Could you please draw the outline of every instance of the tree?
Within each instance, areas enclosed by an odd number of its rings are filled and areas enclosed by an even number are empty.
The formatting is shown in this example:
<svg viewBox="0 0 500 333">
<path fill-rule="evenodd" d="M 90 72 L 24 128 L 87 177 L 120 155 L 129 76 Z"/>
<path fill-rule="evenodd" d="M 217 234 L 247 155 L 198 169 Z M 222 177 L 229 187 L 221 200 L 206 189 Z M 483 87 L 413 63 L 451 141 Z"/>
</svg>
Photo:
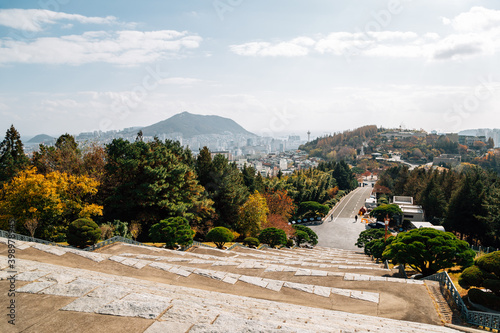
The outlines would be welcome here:
<svg viewBox="0 0 500 333">
<path fill-rule="evenodd" d="M 421 228 L 411 230 L 407 232 L 399 233 L 392 243 L 387 247 L 383 253 L 383 257 L 392 260 L 393 264 L 403 264 L 408 265 L 425 276 L 431 275 L 444 268 L 450 268 L 456 265 L 467 267 L 473 263 L 475 252 L 469 248 L 469 243 L 458 239 L 452 233 L 440 231 L 432 228 Z"/>
<path fill-rule="evenodd" d="M 267 204 L 265 199 L 262 195 L 257 192 L 249 196 L 247 201 L 242 205 L 239 211 L 238 224 L 237 224 L 239 232 L 246 236 L 256 236 L 261 229 L 261 225 L 266 223 L 268 210 Z"/>
<path fill-rule="evenodd" d="M 296 230 L 294 238 L 295 238 L 296 245 L 300 247 L 302 243 L 308 242 L 310 240 L 308 234 L 305 232 L 300 230 Z"/>
<path fill-rule="evenodd" d="M 272 248 L 273 248 L 278 245 L 286 245 L 287 239 L 286 234 L 283 230 L 275 228 L 267 228 L 263 230 L 262 230 L 258 237 L 258 238 L 260 242 L 268 245 Z"/>
<path fill-rule="evenodd" d="M 328 213 L 330 209 L 327 205 L 323 205 L 317 202 L 311 201 L 304 201 L 306 202 L 301 202 L 298 209 L 297 214 L 300 218 L 307 218 L 320 216 L 324 216 Z"/>
<path fill-rule="evenodd" d="M 370 215 L 376 217 L 378 222 L 379 221 L 384 221 L 384 220 L 388 215 L 391 220 L 395 220 L 398 216 L 402 216 L 403 214 L 402 210 L 400 209 L 398 205 L 394 204 L 384 204 L 375 208 L 371 211 Z"/>
<path fill-rule="evenodd" d="M 486 198 L 486 193 L 482 177 L 483 177 L 481 170 L 477 168 L 473 168 L 467 172 L 461 186 L 455 191 L 450 200 L 447 213 L 445 218 L 444 225 L 447 230 L 452 230 L 471 237 L 482 238 L 488 233 L 489 229 L 488 223 L 480 217 L 488 216 L 488 212 L 484 205 Z"/>
<path fill-rule="evenodd" d="M 271 228 L 271 227 L 284 230 L 287 236 L 289 237 L 293 236 L 293 235 L 295 231 L 292 226 L 290 222 L 282 216 L 281 215 L 273 214 L 268 214 L 267 219 L 267 221 L 261 224 L 261 228 L 265 229 L 266 228 Z"/>
<path fill-rule="evenodd" d="M 370 241 L 365 245 L 364 252 L 366 255 L 370 255 L 379 260 L 383 259 L 383 253 L 388 245 L 390 245 L 395 238 L 394 236 L 391 236 L 386 239 L 382 238 L 374 239 Z M 382 229 L 377 229 L 380 230 Z"/>
<path fill-rule="evenodd" d="M 147 236 L 150 226 L 157 222 L 170 217 L 183 217 L 191 221 L 205 218 L 202 214 L 213 212 L 211 207 L 212 201 L 206 200 L 203 187 L 199 185 L 194 172 L 186 155 L 191 153 L 168 141 L 163 142 L 156 140 L 149 142 L 138 141 L 131 143 L 121 139 L 115 139 L 107 148 L 108 161 L 105 167 L 105 181 L 102 187 L 105 196 L 104 207 L 105 217 L 109 219 L 131 220 L 139 222 Z"/>
<path fill-rule="evenodd" d="M 273 191 L 266 191 L 263 195 L 266 200 L 267 205 L 269 209 L 269 215 L 278 215 L 288 220 L 290 218 L 291 218 L 296 209 L 295 205 L 292 198 L 288 195 L 288 191 L 284 190 L 275 190 Z"/>
<path fill-rule="evenodd" d="M 431 221 L 436 218 L 439 219 L 443 218 L 446 210 L 447 203 L 443 192 L 436 182 L 433 178 L 431 178 L 424 189 L 419 196 L 419 202 L 424 210 L 427 221 Z"/>
<path fill-rule="evenodd" d="M 185 218 L 177 217 L 172 217 L 153 225 L 150 229 L 150 238 L 153 242 L 164 243 L 166 248 L 175 248 L 177 244 L 182 246 L 186 246 L 192 244 L 193 240 L 194 232 L 190 227 L 188 222 Z"/>
<path fill-rule="evenodd" d="M 214 202 L 213 206 L 215 210 L 214 225 L 234 228 L 238 219 L 240 208 L 247 199 L 249 194 L 248 189 L 245 185 L 243 176 L 234 163 L 230 164 L 224 156 L 219 154 L 212 159 L 211 154 L 207 147 L 203 147 L 200 151 L 195 164 L 195 169 L 200 183 L 205 189 L 209 198 Z"/>
<path fill-rule="evenodd" d="M 129 232 L 128 224 L 127 222 L 123 222 L 119 220 L 115 220 L 112 222 L 108 224 L 113 228 L 113 236 L 118 236 L 126 238 L 130 238 L 130 236 L 131 236 Z"/>
<path fill-rule="evenodd" d="M 20 135 L 13 125 L 7 130 L 4 140 L 0 144 L 0 183 L 5 182 L 13 178 L 18 172 L 22 170 L 28 165 L 29 161 L 24 153 L 23 144 L 21 140 Z"/>
<path fill-rule="evenodd" d="M 114 234 L 114 227 L 108 224 L 103 224 L 99 226 L 99 228 L 101 232 L 100 239 L 105 240 L 112 238 Z"/>
<path fill-rule="evenodd" d="M 371 229 L 365 230 L 360 233 L 356 242 L 355 245 L 360 248 L 365 248 L 366 244 L 375 239 L 377 239 L 384 238 L 385 234 L 385 230 L 383 229 L 379 229 L 373 228 Z M 365 250 L 365 254 L 367 254 L 366 252 Z"/>
<path fill-rule="evenodd" d="M 36 218 L 30 218 L 25 221 L 24 224 L 23 224 L 26 229 L 30 233 L 31 237 L 34 237 L 35 232 L 38 226 L 38 219 Z"/>
<path fill-rule="evenodd" d="M 227 242 L 231 242 L 234 238 L 234 236 L 232 232 L 228 229 L 224 227 L 216 227 L 212 229 L 211 229 L 206 236 L 206 240 L 215 243 L 215 244 L 219 249 L 223 249 L 225 243 Z"/>
<path fill-rule="evenodd" d="M 468 297 L 474 302 L 491 308 L 494 310 L 500 310 L 500 251 L 496 251 L 491 253 L 483 255 L 476 260 L 474 265 L 465 269 L 460 276 L 458 281 L 461 287 L 465 289 L 469 289 L 473 286 L 490 290 L 492 292 L 483 291 L 476 289 L 469 290 Z"/>
<path fill-rule="evenodd" d="M 141 233 L 142 229 L 141 225 L 137 221 L 133 221 L 130 225 L 129 229 L 130 233 L 134 240 L 136 240 L 140 233 Z"/>
<path fill-rule="evenodd" d="M 259 240 L 258 238 L 250 237 L 246 237 L 243 242 L 244 245 L 251 247 L 257 247 L 259 244 Z"/>
<path fill-rule="evenodd" d="M 294 229 L 297 231 L 301 231 L 305 232 L 308 236 L 308 242 L 312 245 L 314 246 L 317 245 L 318 241 L 318 237 L 316 233 L 310 228 L 306 226 L 300 225 L 294 225 Z"/>
<path fill-rule="evenodd" d="M 72 246 L 83 248 L 87 246 L 95 244 L 98 241 L 101 234 L 101 231 L 98 226 L 95 222 L 89 219 L 85 218 L 81 218 L 74 221 L 69 225 L 66 235 L 68 244 Z"/>
<path fill-rule="evenodd" d="M 20 172 L 9 182 L 4 184 L 0 192 L 0 227 L 7 228 L 8 221 L 12 218 L 16 219 L 21 227 L 28 219 L 38 219 L 38 231 L 41 238 L 50 239 L 64 238 L 65 230 L 71 222 L 78 218 L 88 218 L 102 214 L 102 206 L 93 203 L 97 190 L 98 183 L 94 179 L 84 176 L 75 176 L 57 172 L 52 172 L 46 175 L 38 174 L 36 168 L 30 168 Z"/>
</svg>

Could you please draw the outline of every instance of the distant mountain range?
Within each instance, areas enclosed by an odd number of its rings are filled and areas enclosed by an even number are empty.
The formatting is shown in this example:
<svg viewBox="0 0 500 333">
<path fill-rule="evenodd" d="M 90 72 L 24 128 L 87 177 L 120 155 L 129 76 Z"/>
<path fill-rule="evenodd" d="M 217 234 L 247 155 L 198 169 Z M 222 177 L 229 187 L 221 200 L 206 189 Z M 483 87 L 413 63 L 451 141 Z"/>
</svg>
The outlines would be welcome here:
<svg viewBox="0 0 500 333">
<path fill-rule="evenodd" d="M 56 139 L 48 135 L 44 134 L 39 134 L 41 135 L 37 135 L 26 142 L 29 143 L 35 144 L 39 143 L 44 143 L 55 142 L 56 140 Z"/>
<path fill-rule="evenodd" d="M 199 135 L 222 134 L 227 134 L 251 136 L 256 136 L 256 135 L 248 131 L 231 119 L 213 115 L 198 115 L 187 112 L 183 112 L 167 119 L 141 129 L 144 136 L 153 136 L 172 133 L 181 133 L 184 138 L 191 138 Z"/>
</svg>

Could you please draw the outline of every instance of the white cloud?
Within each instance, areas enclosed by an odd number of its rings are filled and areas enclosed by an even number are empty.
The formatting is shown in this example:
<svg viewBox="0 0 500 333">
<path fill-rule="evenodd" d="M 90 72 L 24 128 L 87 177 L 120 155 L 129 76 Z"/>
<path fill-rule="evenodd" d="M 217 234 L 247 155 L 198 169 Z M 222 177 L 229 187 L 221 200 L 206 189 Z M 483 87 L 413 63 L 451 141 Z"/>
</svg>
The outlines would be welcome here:
<svg viewBox="0 0 500 333">
<path fill-rule="evenodd" d="M 184 86 L 188 86 L 204 82 L 204 80 L 194 78 L 176 77 L 173 77 L 169 78 L 163 79 L 159 81 L 159 84 L 166 84 Z"/>
<path fill-rule="evenodd" d="M 500 28 L 500 10 L 495 10 L 489 9 L 482 7 L 472 7 L 468 12 L 462 13 L 451 19 L 442 17 L 443 24 L 447 25 L 451 25 L 456 31 L 463 32 L 476 32 L 487 31 L 496 28 Z"/>
<path fill-rule="evenodd" d="M 97 31 L 87 32 L 81 35 L 70 35 L 59 37 L 43 37 L 30 42 L 13 40 L 8 38 L 0 39 L 0 63 L 28 63 L 51 64 L 66 64 L 77 65 L 96 62 L 102 62 L 123 65 L 134 65 L 153 61 L 165 56 L 173 56 L 184 50 L 197 48 L 202 40 L 201 37 L 184 32 L 168 30 L 146 32 L 136 31 L 121 31 L 113 32 Z"/>
<path fill-rule="evenodd" d="M 230 50 L 236 54 L 246 56 L 263 56 L 261 57 L 269 56 L 273 57 L 282 56 L 288 57 L 305 56 L 310 52 L 308 47 L 315 43 L 313 39 L 305 37 L 299 37 L 287 42 L 279 42 L 275 44 L 264 42 L 253 42 L 237 45 L 231 45 Z"/>
<path fill-rule="evenodd" d="M 118 22 L 115 16 L 97 17 L 91 17 L 75 14 L 70 14 L 41 9 L 0 9 L 0 25 L 19 30 L 35 32 L 42 31 L 44 25 L 54 24 L 62 20 L 71 21 L 75 21 L 86 24 L 114 24 Z"/>
</svg>

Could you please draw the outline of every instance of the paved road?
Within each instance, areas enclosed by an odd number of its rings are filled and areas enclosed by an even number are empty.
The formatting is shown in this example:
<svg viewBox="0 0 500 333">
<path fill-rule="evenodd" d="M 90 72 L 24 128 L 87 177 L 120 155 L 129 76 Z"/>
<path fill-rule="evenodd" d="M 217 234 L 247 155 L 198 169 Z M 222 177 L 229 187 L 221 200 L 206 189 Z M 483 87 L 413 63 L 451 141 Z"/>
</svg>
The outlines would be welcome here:
<svg viewBox="0 0 500 333">
<path fill-rule="evenodd" d="M 361 231 L 365 230 L 365 225 L 359 221 L 355 221 L 354 217 L 361 207 L 364 206 L 365 199 L 369 197 L 372 190 L 371 183 L 369 183 L 369 186 L 359 187 L 341 200 L 329 213 L 322 224 L 317 226 L 309 226 L 318 236 L 318 246 L 330 247 L 335 248 L 351 250 L 362 250 L 354 245 Z"/>
</svg>

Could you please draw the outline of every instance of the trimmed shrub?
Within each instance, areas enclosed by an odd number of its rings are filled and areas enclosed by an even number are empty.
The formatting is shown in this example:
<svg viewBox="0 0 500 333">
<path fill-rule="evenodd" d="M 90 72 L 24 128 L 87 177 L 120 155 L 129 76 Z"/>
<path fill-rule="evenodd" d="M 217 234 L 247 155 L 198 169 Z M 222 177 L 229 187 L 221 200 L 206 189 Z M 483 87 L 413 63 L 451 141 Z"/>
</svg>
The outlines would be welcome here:
<svg viewBox="0 0 500 333">
<path fill-rule="evenodd" d="M 306 233 L 307 233 L 308 237 L 307 242 L 314 246 L 317 245 L 318 241 L 318 237 L 316 233 L 313 230 L 306 226 L 300 225 L 294 225 L 293 227 L 298 231 L 302 231 Z"/>
<path fill-rule="evenodd" d="M 253 246 L 257 247 L 259 244 L 259 240 L 257 238 L 251 237 L 246 237 L 243 242 L 244 245 L 249 246 Z"/>
<path fill-rule="evenodd" d="M 97 224 L 93 221 L 89 219 L 85 218 L 81 218 L 74 221 L 69 225 L 66 233 L 67 241 L 69 245 L 81 248 L 91 245 L 95 244 L 99 239 L 101 235 L 101 230 Z"/>
<path fill-rule="evenodd" d="M 234 238 L 234 236 L 232 232 L 228 229 L 224 227 L 215 227 L 208 232 L 206 236 L 206 240 L 215 243 L 215 244 L 219 249 L 223 249 L 225 243 L 227 242 L 231 242 Z"/>
<path fill-rule="evenodd" d="M 305 231 L 297 230 L 295 233 L 295 241 L 296 245 L 300 247 L 302 243 L 309 241 L 309 237 L 307 233 Z"/>
<path fill-rule="evenodd" d="M 268 245 L 272 248 L 273 248 L 278 245 L 285 245 L 287 240 L 286 233 L 282 229 L 274 228 L 270 227 L 272 228 L 267 228 L 261 231 L 261 232 L 258 237 L 258 238 L 260 242 Z"/>
<path fill-rule="evenodd" d="M 179 217 L 172 217 L 165 220 L 162 220 L 158 223 L 153 225 L 150 229 L 149 236 L 153 242 L 164 243 L 166 248 L 175 248 L 177 244 L 182 246 L 186 246 L 192 244 L 195 232 L 190 228 L 189 223 L 185 218 Z"/>
<path fill-rule="evenodd" d="M 473 288 L 468 291 L 468 296 L 470 300 L 474 303 L 482 305 L 496 311 L 500 311 L 500 297 L 497 296 L 492 293 L 482 291 L 482 290 L 475 288 Z"/>
</svg>

